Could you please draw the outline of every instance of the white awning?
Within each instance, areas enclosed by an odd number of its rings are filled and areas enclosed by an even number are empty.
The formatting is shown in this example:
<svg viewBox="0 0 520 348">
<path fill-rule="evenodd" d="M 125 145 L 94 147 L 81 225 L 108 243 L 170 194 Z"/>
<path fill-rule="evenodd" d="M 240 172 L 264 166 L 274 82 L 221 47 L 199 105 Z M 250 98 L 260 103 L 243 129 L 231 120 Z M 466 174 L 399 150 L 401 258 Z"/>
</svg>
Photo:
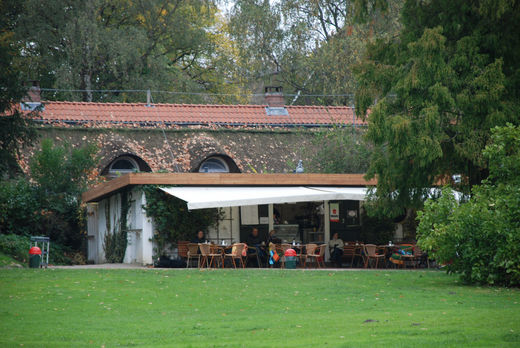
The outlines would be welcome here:
<svg viewBox="0 0 520 348">
<path fill-rule="evenodd" d="M 186 201 L 190 210 L 197 209 L 266 204 L 275 204 L 314 201 L 335 200 L 364 200 L 366 192 L 366 188 L 349 187 L 305 187 L 301 186 L 289 187 L 291 186 L 263 187 L 259 186 L 255 187 L 250 186 L 246 187 L 214 187 L 210 186 L 198 187 L 182 186 L 184 187 L 172 187 L 160 188 L 165 192 Z"/>
</svg>

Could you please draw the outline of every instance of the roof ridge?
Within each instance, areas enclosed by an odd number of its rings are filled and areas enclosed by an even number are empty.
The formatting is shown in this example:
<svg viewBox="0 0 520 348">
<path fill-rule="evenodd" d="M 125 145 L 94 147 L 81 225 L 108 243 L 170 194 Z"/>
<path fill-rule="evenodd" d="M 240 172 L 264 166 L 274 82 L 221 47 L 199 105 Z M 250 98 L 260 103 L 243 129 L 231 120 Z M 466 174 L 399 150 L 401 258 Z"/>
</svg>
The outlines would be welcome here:
<svg viewBox="0 0 520 348">
<path fill-rule="evenodd" d="M 263 104 L 195 104 L 173 103 L 152 103 L 151 106 L 178 107 L 184 107 L 229 108 L 265 108 L 269 105 Z M 49 105 L 50 104 L 75 105 L 95 105 L 118 106 L 146 106 L 146 103 L 128 102 L 96 102 L 74 101 L 62 101 L 42 100 L 42 103 Z M 329 108 L 340 109 L 354 109 L 350 106 L 340 106 L 318 105 L 286 105 L 285 108 L 295 109 L 299 108 L 318 109 L 325 109 Z"/>
</svg>

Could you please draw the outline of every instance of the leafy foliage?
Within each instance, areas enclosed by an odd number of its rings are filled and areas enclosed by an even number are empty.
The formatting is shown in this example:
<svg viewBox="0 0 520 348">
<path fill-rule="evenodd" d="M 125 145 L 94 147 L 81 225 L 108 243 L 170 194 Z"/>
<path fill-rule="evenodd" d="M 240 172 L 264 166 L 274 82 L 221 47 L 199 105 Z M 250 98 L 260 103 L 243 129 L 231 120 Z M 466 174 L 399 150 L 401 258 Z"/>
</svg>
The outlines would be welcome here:
<svg viewBox="0 0 520 348">
<path fill-rule="evenodd" d="M 368 167 L 371 152 L 371 148 L 364 140 L 362 131 L 354 130 L 352 128 L 338 127 L 331 128 L 333 129 L 320 130 L 313 139 L 313 144 L 317 150 L 313 155 L 309 168 L 311 172 L 334 173 L 365 173 Z"/>
<path fill-rule="evenodd" d="M 459 273 L 465 281 L 472 282 L 516 286 L 520 285 L 520 223 L 518 219 L 520 212 L 520 181 L 518 174 L 520 159 L 520 128 L 510 125 L 493 129 L 492 142 L 484 151 L 484 157 L 489 160 L 490 176 L 482 185 L 473 187 L 471 199 L 466 203 L 458 204 L 450 188 L 445 188 L 440 199 L 426 201 L 424 212 L 418 212 L 419 225 L 417 230 L 419 238 L 418 243 L 441 263 L 445 263 L 448 271 Z"/>
<path fill-rule="evenodd" d="M 397 213 L 406 207 L 421 207 L 429 187 L 441 178 L 449 178 L 454 174 L 461 174 L 464 179 L 459 188 L 468 194 L 471 187 L 486 178 L 489 169 L 481 153 L 490 138 L 490 128 L 510 122 L 518 123 L 520 81 L 518 73 L 520 64 L 516 56 L 520 48 L 519 30 L 520 16 L 516 2 L 502 1 L 495 2 L 483 1 L 461 1 L 407 1 L 401 11 L 403 28 L 398 37 L 388 40 L 380 40 L 369 46 L 366 61 L 358 67 L 356 73 L 360 87 L 356 95 L 358 114 L 366 115 L 367 108 L 371 108 L 367 138 L 376 146 L 367 177 L 378 179 L 377 191 L 374 195 L 386 213 Z"/>
<path fill-rule="evenodd" d="M 105 261 L 108 263 L 122 263 L 124 259 L 125 254 L 127 245 L 127 235 L 126 231 L 122 230 L 119 220 L 114 226 L 112 231 L 107 231 L 104 237 L 103 246 L 104 251 L 105 255 Z"/>
<path fill-rule="evenodd" d="M 202 209 L 190 211 L 188 210 L 185 202 L 160 190 L 154 185 L 147 185 L 142 187 L 146 195 L 146 206 L 144 207 L 147 215 L 153 218 L 156 230 L 154 233 L 154 241 L 157 246 L 160 255 L 167 246 L 180 240 L 191 240 L 198 230 L 206 230 L 217 222 L 221 215 L 218 209 Z"/>
<path fill-rule="evenodd" d="M 32 157 L 30 165 L 31 171 L 31 176 L 36 182 L 40 189 L 44 191 L 46 195 L 66 195 L 65 200 L 67 201 L 79 196 L 92 183 L 90 177 L 96 164 L 96 159 L 95 155 L 97 150 L 96 145 L 88 144 L 80 148 L 72 148 L 67 144 L 60 146 L 54 146 L 52 139 L 43 139 L 41 143 L 41 150 Z"/>
<path fill-rule="evenodd" d="M 219 16 L 215 2 L 211 0 L 94 0 L 90 1 L 74 0 L 52 0 L 44 2 L 37 0 L 23 0 L 23 15 L 15 30 L 16 36 L 24 46 L 24 55 L 22 61 L 28 76 L 40 80 L 43 87 L 70 90 L 69 92 L 45 93 L 46 99 L 61 98 L 88 101 L 145 101 L 145 93 L 97 93 L 92 90 L 150 89 L 177 92 L 207 92 L 234 93 L 239 82 L 239 77 L 235 79 L 238 84 L 230 84 L 234 53 L 225 32 L 225 24 Z M 171 94 L 153 94 L 154 102 L 203 102 L 203 97 L 198 95 L 186 96 Z M 230 100 L 228 96 L 219 96 L 221 102 Z"/>
<path fill-rule="evenodd" d="M 22 82 L 22 67 L 15 62 L 19 57 L 20 46 L 15 37 L 14 30 L 19 20 L 22 9 L 19 2 L 15 0 L 5 0 L 0 2 L 0 13 L 2 13 L 0 20 L 0 70 L 2 73 L 0 75 L 0 178 L 4 177 L 13 178 L 18 171 L 18 166 L 16 161 L 16 157 L 21 146 L 30 146 L 37 135 L 28 120 L 28 116 L 21 113 L 15 106 L 25 96 L 26 92 Z"/>
<path fill-rule="evenodd" d="M 121 191 L 121 207 L 120 218 L 112 224 L 110 220 L 110 200 L 107 201 L 107 205 L 105 206 L 106 232 L 103 243 L 106 263 L 122 263 L 126 252 L 128 241 L 128 237 L 127 228 L 128 230 L 127 219 L 128 213 L 131 202 L 131 192 L 127 187 Z"/>
<path fill-rule="evenodd" d="M 42 144 L 42 149 L 34 155 L 31 165 L 34 183 L 32 183 L 26 179 L 19 179 L 15 181 L 0 181 L 0 234 L 14 234 L 22 236 L 43 235 L 51 237 L 51 241 L 78 250 L 82 242 L 84 212 L 81 206 L 81 194 L 86 188 L 96 163 L 95 153 L 96 149 L 92 146 L 76 149 L 71 149 L 67 147 L 54 147 L 52 141 L 43 139 Z"/>
<path fill-rule="evenodd" d="M 398 13 L 404 1 L 392 0 L 385 8 L 387 12 L 383 13 L 380 7 L 368 14 L 366 23 L 354 22 L 354 1 L 326 0 L 318 1 L 296 0 L 286 0 L 273 2 L 253 0 L 238 0 L 231 11 L 229 31 L 238 51 L 236 68 L 241 76 L 245 76 L 253 87 L 263 84 L 281 84 L 286 92 L 316 95 L 312 97 L 296 97 L 290 102 L 298 104 L 351 105 L 355 86 L 352 67 L 360 61 L 365 51 L 365 44 L 377 38 L 392 37 L 399 29 Z M 332 94 L 341 95 L 336 97 L 330 96 Z"/>
<path fill-rule="evenodd" d="M 30 239 L 31 237 L 11 234 L 0 234 L 0 252 L 10 256 L 21 263 L 25 265 L 28 261 L 29 256 L 28 252 L 31 244 Z M 68 247 L 62 245 L 53 241 L 51 241 L 49 253 L 49 264 L 68 265 L 82 263 L 84 263 L 83 257 L 77 252 Z"/>
<path fill-rule="evenodd" d="M 40 207 L 39 192 L 36 186 L 30 184 L 27 180 L 21 179 L 15 181 L 0 181 L 0 234 L 16 234 L 25 236 L 39 234 L 41 231 L 41 223 L 44 218 L 41 213 Z"/>
<path fill-rule="evenodd" d="M 396 224 L 390 218 L 382 216 L 369 216 L 363 209 L 362 218 L 362 223 L 360 237 L 363 242 L 367 243 L 371 243 L 379 245 L 384 245 L 393 239 L 394 233 L 396 228 Z"/>
<path fill-rule="evenodd" d="M 43 218 L 39 230 L 56 241 L 75 248 L 79 247 L 82 239 L 81 232 L 84 219 L 84 212 L 81 206 L 81 193 L 85 191 L 91 181 L 90 177 L 96 165 L 96 146 L 88 145 L 82 148 L 71 148 L 67 145 L 55 147 L 51 139 L 44 139 L 41 144 L 41 150 L 34 155 L 30 163 L 32 177 L 35 181 L 38 192 L 39 205 Z"/>
</svg>

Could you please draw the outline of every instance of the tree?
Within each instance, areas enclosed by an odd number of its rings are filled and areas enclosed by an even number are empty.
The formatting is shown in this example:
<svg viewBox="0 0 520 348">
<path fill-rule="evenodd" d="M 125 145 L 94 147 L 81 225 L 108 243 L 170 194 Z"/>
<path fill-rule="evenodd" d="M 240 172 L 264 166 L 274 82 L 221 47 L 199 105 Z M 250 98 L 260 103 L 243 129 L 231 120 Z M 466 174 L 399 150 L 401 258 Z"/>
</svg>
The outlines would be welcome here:
<svg viewBox="0 0 520 348">
<path fill-rule="evenodd" d="M 482 184 L 473 187 L 471 199 L 466 203 L 459 204 L 450 189 L 445 189 L 439 200 L 428 200 L 425 204 L 424 212 L 418 212 L 418 244 L 440 263 L 445 264 L 448 271 L 459 273 L 463 280 L 470 282 L 516 286 L 520 285 L 520 223 L 518 219 L 520 212 L 520 179 L 518 175 L 520 168 L 520 127 L 509 124 L 504 127 L 493 128 L 491 143 L 483 152 L 484 158 L 488 160 L 490 175 Z"/>
<path fill-rule="evenodd" d="M 226 93 L 233 92 L 237 87 L 229 83 L 229 75 L 225 68 L 233 58 L 233 52 L 224 35 L 220 33 L 222 24 L 215 2 L 211 0 L 139 0 L 135 1 L 121 0 L 66 1 L 54 0 L 43 2 L 36 0 L 24 0 L 24 15 L 16 28 L 17 38 L 25 44 L 23 61 L 27 75 L 39 80 L 44 87 L 68 90 L 46 95 L 48 99 L 56 98 L 79 99 L 86 101 L 144 101 L 144 95 L 137 93 L 99 93 L 94 90 L 143 90 L 147 89 L 177 92 L 215 92 Z M 188 97 L 165 93 L 153 95 L 155 102 L 202 102 L 203 96 L 193 95 Z"/>
<path fill-rule="evenodd" d="M 321 130 L 314 136 L 313 143 L 317 149 L 316 153 L 311 154 L 312 159 L 309 165 L 309 171 L 313 172 L 332 173 L 365 173 L 368 167 L 371 150 L 370 146 L 364 141 L 364 131 L 339 126 L 331 129 Z"/>
<path fill-rule="evenodd" d="M 354 1 L 324 0 L 316 1 L 294 0 L 286 0 L 273 3 L 259 0 L 239 0 L 230 15 L 230 33 L 239 51 L 238 68 L 243 76 L 247 76 L 254 87 L 260 84 L 281 84 L 287 93 L 299 95 L 290 102 L 299 104 L 352 105 L 352 95 L 356 89 L 351 69 L 362 57 L 366 43 L 379 37 L 394 36 L 400 26 L 396 16 L 402 4 L 401 0 L 391 1 L 386 14 L 379 10 L 371 12 L 369 21 L 365 23 L 354 23 Z M 312 97 L 299 97 L 300 94 L 317 95 Z M 337 97 L 330 97 L 331 93 L 341 95 Z"/>
<path fill-rule="evenodd" d="M 81 245 L 82 217 L 81 195 L 96 179 L 94 173 L 97 162 L 96 156 L 97 148 L 91 144 L 81 148 L 71 148 L 67 145 L 55 147 L 51 139 L 43 139 L 41 146 L 41 150 L 34 155 L 30 163 L 31 175 L 36 184 L 39 206 L 35 208 L 42 217 L 41 225 L 34 229 L 52 238 L 53 240 L 76 249 Z"/>
<path fill-rule="evenodd" d="M 462 1 L 407 1 L 402 11 L 403 28 L 398 38 L 387 40 L 379 40 L 368 48 L 367 58 L 357 69 L 359 88 L 356 94 L 356 106 L 360 115 L 365 115 L 370 107 L 367 138 L 375 147 L 367 178 L 377 177 L 378 185 L 373 197 L 386 213 L 398 213 L 405 207 L 420 207 L 427 196 L 427 192 L 431 186 L 456 174 L 462 174 L 463 181 L 458 189 L 468 192 L 473 185 L 478 184 L 488 175 L 488 166 L 481 153 L 489 140 L 490 128 L 507 122 L 518 123 L 520 83 L 520 64 L 515 56 L 520 50 L 520 21 L 519 2 L 498 1 L 498 6 L 487 1 Z"/>
<path fill-rule="evenodd" d="M 17 152 L 20 146 L 30 146 L 36 135 L 28 120 L 28 116 L 21 113 L 17 106 L 26 93 L 26 89 L 23 86 L 21 74 L 21 68 L 16 61 L 20 54 L 20 47 L 14 36 L 14 29 L 18 22 L 21 12 L 21 7 L 18 1 L 12 0 L 2 0 L 0 3 L 0 11 L 2 15 L 0 18 L 0 70 L 2 73 L 0 75 L 0 178 L 13 178 L 17 172 L 18 166 L 16 160 Z"/>
</svg>

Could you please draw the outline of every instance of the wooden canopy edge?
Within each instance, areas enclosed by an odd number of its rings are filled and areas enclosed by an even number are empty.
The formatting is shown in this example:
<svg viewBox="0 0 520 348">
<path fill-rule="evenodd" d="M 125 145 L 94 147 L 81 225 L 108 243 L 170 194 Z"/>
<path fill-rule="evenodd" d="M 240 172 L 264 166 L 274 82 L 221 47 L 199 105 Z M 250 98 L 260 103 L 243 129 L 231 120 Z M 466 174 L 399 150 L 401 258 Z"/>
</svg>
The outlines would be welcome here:
<svg viewBox="0 0 520 348">
<path fill-rule="evenodd" d="M 315 173 L 301 174 L 263 174 L 241 173 L 130 173 L 109 181 L 100 184 L 91 188 L 82 195 L 83 203 L 96 202 L 129 185 L 178 185 L 201 186 L 372 186 L 377 184 L 377 180 L 373 179 L 368 181 L 364 179 L 364 174 L 319 174 Z"/>
</svg>

